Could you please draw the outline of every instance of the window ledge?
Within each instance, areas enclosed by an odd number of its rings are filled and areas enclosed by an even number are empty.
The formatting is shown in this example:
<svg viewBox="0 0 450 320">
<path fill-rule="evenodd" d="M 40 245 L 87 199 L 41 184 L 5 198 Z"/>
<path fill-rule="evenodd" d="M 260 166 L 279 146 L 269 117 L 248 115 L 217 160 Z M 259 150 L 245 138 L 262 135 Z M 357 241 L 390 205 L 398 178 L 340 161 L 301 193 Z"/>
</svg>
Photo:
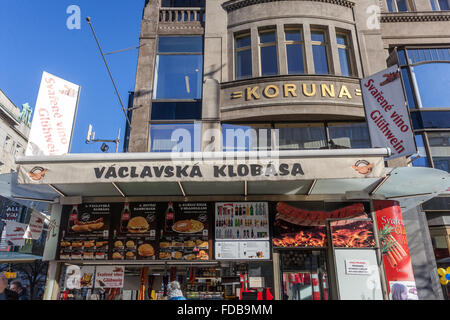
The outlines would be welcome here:
<svg viewBox="0 0 450 320">
<path fill-rule="evenodd" d="M 428 11 L 424 12 L 385 12 L 381 14 L 381 22 L 384 23 L 407 22 L 423 22 L 446 21 L 450 21 L 450 11 Z"/>
</svg>

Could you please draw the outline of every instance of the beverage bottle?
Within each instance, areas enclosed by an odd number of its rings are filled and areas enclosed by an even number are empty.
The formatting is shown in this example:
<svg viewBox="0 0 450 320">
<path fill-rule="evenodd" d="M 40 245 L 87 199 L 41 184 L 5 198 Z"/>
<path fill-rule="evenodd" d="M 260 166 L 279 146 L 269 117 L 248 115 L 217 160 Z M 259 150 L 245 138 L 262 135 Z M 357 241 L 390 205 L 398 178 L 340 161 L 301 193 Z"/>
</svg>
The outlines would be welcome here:
<svg viewBox="0 0 450 320">
<path fill-rule="evenodd" d="M 254 214 L 254 209 L 252 204 L 250 207 L 250 215 L 253 216 Z"/>
<path fill-rule="evenodd" d="M 78 205 L 76 204 L 74 204 L 69 217 L 69 230 L 72 230 L 72 228 L 78 220 Z"/>
<path fill-rule="evenodd" d="M 239 212 L 238 213 L 238 208 L 239 207 L 235 206 L 234 213 L 235 216 L 238 216 Z"/>
<path fill-rule="evenodd" d="M 129 207 L 129 203 L 125 203 L 121 214 L 120 231 L 122 233 L 126 233 L 128 229 L 127 230 L 128 221 L 129 221 L 131 217 L 131 213 Z"/>
<path fill-rule="evenodd" d="M 174 224 L 175 218 L 175 214 L 172 202 L 169 202 L 168 205 L 165 216 L 165 231 L 172 231 L 172 228 Z"/>
<path fill-rule="evenodd" d="M 248 203 L 246 206 L 246 212 L 249 217 L 250 214 L 250 209 Z"/>
</svg>

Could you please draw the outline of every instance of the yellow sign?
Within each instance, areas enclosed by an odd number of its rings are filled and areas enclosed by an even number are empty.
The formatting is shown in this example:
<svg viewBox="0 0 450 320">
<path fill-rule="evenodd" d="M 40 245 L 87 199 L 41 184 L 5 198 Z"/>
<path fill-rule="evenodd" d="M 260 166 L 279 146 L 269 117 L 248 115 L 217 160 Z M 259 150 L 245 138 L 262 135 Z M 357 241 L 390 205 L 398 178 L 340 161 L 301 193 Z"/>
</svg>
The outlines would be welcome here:
<svg viewBox="0 0 450 320">
<path fill-rule="evenodd" d="M 279 96 L 285 98 L 291 97 L 295 98 L 301 95 L 308 97 L 320 96 L 322 98 L 334 98 L 351 100 L 355 96 L 361 96 L 361 90 L 358 88 L 352 93 L 346 85 L 337 86 L 336 88 L 334 84 L 324 84 L 326 83 L 318 84 L 307 84 L 303 83 L 300 87 L 293 83 L 290 83 L 281 85 L 269 84 L 262 88 L 259 86 L 248 87 L 240 91 L 231 92 L 231 99 L 237 99 L 244 98 L 248 101 L 253 100 L 259 100 L 262 96 L 270 100 Z"/>
<path fill-rule="evenodd" d="M 7 272 L 6 271 L 5 275 L 7 279 L 13 279 L 17 278 L 17 273 Z"/>
</svg>

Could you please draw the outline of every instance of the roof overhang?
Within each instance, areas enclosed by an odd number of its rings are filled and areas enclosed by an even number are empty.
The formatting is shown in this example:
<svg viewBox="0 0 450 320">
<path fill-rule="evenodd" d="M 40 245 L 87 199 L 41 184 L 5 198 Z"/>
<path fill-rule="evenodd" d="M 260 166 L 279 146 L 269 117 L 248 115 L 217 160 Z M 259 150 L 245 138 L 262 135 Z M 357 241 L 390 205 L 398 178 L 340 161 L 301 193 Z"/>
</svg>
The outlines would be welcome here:
<svg viewBox="0 0 450 320">
<path fill-rule="evenodd" d="M 42 193 L 41 200 L 52 201 L 56 198 L 79 197 L 126 198 L 129 202 L 131 198 L 143 197 L 155 199 L 210 197 L 225 198 L 237 197 L 269 199 L 270 196 L 288 199 L 308 199 L 332 197 L 340 197 L 344 199 L 396 199 L 414 197 L 427 200 L 446 190 L 449 185 L 447 172 L 429 168 L 406 167 L 384 168 L 384 157 L 390 156 L 390 150 L 383 148 L 365 149 L 312 150 L 304 151 L 252 152 L 157 153 L 85 154 L 72 154 L 63 156 L 43 157 L 19 157 L 16 161 L 19 166 L 18 187 Z M 354 168 L 362 163 L 369 163 L 371 167 L 370 172 L 359 172 Z M 268 174 L 252 175 L 252 170 L 259 167 L 268 170 Z M 192 174 L 192 169 L 196 165 L 201 174 Z M 168 167 L 172 167 L 169 175 L 164 169 Z M 39 176 L 32 176 L 33 171 Z"/>
</svg>

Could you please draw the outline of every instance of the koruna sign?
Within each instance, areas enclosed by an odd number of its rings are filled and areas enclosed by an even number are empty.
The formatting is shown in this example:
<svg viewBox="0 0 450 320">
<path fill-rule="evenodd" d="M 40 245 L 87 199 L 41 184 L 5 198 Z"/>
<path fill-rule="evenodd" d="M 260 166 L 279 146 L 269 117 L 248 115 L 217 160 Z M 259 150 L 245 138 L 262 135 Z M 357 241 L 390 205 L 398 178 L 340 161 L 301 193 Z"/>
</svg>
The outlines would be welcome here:
<svg viewBox="0 0 450 320">
<path fill-rule="evenodd" d="M 50 74 L 44 71 L 42 78 L 35 109 L 27 147 L 25 154 L 27 156 L 54 156 L 67 154 L 69 150 L 72 132 L 80 90 L 80 86 L 74 84 Z"/>
<path fill-rule="evenodd" d="M 267 159 L 253 160 L 247 159 L 239 162 L 227 161 L 203 161 L 199 162 L 189 161 L 153 161 L 145 162 L 141 161 L 107 162 L 86 162 L 81 165 L 77 163 L 50 163 L 37 166 L 31 165 L 20 165 L 18 181 L 21 184 L 50 184 L 128 182 L 191 181 L 205 182 L 222 181 L 306 180 L 315 179 L 375 178 L 383 177 L 385 173 L 384 168 L 384 158 L 377 156 L 369 156 L 364 158 L 315 158 L 271 160 Z"/>
<path fill-rule="evenodd" d="M 406 104 L 398 66 L 395 65 L 391 67 L 367 78 L 361 80 L 361 85 L 364 103 L 370 135 L 372 143 L 372 147 L 389 147 L 392 151 L 392 155 L 389 159 L 405 156 L 409 156 L 417 152 L 412 129 Z"/>
</svg>

